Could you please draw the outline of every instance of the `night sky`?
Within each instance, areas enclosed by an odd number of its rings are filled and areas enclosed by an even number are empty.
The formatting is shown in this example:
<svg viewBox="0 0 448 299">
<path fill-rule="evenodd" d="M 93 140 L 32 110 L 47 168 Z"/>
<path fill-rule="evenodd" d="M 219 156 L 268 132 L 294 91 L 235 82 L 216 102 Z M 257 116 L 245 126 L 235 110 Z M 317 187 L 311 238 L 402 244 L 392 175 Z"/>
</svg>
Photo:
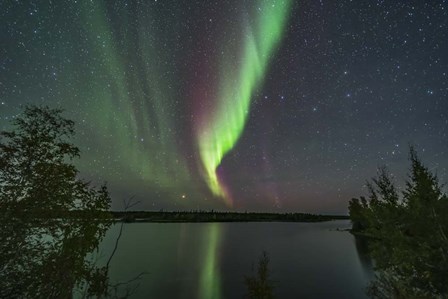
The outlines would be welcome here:
<svg viewBox="0 0 448 299">
<path fill-rule="evenodd" d="M 20 113 L 24 104 L 48 105 L 65 109 L 64 115 L 76 122 L 76 143 L 82 152 L 78 165 L 81 176 L 98 184 L 106 180 L 113 196 L 113 209 L 122 209 L 122 199 L 135 195 L 141 202 L 135 209 L 221 209 L 334 213 L 346 213 L 348 200 L 365 192 L 364 181 L 374 175 L 378 166 L 387 165 L 402 187 L 408 167 L 408 144 L 414 144 L 427 166 L 439 175 L 440 181 L 448 183 L 448 0 L 421 1 L 314 0 L 302 1 L 274 0 L 176 1 L 0 1 L 0 129 L 9 129 L 9 121 Z"/>
</svg>

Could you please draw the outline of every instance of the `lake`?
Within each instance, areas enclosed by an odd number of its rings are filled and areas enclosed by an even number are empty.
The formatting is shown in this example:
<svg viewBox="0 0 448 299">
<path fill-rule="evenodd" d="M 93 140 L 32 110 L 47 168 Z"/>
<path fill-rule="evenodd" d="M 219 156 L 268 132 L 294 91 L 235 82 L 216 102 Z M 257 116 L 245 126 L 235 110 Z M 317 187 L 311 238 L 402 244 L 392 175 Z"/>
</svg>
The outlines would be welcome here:
<svg viewBox="0 0 448 299">
<path fill-rule="evenodd" d="M 127 282 L 142 274 L 137 284 L 135 280 L 127 285 L 129 289 L 137 288 L 133 291 L 131 298 L 192 298 L 207 299 L 243 298 L 247 291 L 243 278 L 252 274 L 263 251 L 268 253 L 270 260 L 269 267 L 271 278 L 274 282 L 276 298 L 366 298 L 365 288 L 373 276 L 372 267 L 364 252 L 364 247 L 349 232 L 336 230 L 349 228 L 351 223 L 347 220 L 313 223 L 135 223 L 125 224 L 118 248 L 112 260 L 109 272 L 111 283 Z M 119 231 L 120 224 L 115 224 L 108 232 L 100 247 L 98 257 L 100 263 L 105 262 L 112 251 Z"/>
</svg>

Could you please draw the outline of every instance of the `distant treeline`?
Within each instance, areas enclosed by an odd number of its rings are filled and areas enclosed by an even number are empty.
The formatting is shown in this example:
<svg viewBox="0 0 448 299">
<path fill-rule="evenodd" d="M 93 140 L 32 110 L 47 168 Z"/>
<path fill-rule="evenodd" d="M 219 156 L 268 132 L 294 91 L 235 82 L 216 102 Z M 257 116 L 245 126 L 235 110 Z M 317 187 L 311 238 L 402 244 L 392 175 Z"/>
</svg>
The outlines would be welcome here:
<svg viewBox="0 0 448 299">
<path fill-rule="evenodd" d="M 243 212 L 229 212 L 207 211 L 114 211 L 116 212 L 111 212 L 114 218 L 127 222 L 316 222 L 345 219 L 349 219 L 349 217 L 344 215 L 319 215 L 304 213 L 265 213 Z"/>
</svg>

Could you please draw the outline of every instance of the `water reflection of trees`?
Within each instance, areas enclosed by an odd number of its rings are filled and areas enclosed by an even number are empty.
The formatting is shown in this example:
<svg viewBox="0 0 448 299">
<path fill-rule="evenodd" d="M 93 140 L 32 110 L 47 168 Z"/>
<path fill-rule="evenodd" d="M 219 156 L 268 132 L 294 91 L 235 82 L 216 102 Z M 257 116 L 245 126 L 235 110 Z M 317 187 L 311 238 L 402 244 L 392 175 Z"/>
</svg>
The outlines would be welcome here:
<svg viewBox="0 0 448 299">
<path fill-rule="evenodd" d="M 354 241 L 355 239 L 355 246 L 358 257 L 362 267 L 365 274 L 370 275 L 370 272 L 371 274 L 373 268 L 373 264 L 371 256 L 369 253 L 368 243 L 368 239 L 362 236 L 355 236 Z"/>
<path fill-rule="evenodd" d="M 109 227 L 110 223 L 100 220 L 94 220 L 90 215 L 80 219 L 48 220 L 41 220 L 27 221 L 22 218 L 13 218 L 3 219 L 1 227 L 0 252 L 0 258 L 2 262 L 2 268 L 0 274 L 0 297 L 5 298 L 62 298 L 104 296 L 108 293 L 108 286 L 107 267 L 97 267 L 95 261 L 87 258 L 88 254 L 98 248 L 99 243 Z"/>
</svg>

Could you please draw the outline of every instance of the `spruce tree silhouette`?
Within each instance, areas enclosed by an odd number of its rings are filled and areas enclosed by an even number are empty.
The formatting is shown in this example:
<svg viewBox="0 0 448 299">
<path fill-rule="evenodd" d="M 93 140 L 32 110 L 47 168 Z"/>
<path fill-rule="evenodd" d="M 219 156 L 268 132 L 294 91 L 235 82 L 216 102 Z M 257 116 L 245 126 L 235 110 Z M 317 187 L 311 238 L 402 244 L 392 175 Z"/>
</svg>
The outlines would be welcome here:
<svg viewBox="0 0 448 299">
<path fill-rule="evenodd" d="M 401 197 L 389 173 L 386 168 L 380 168 L 377 178 L 367 184 L 369 194 L 368 201 L 363 198 L 351 200 L 349 206 L 350 217 L 353 224 L 353 232 L 368 237 L 370 253 L 375 262 L 377 276 L 368 289 L 368 294 L 374 298 L 447 298 L 448 294 L 448 227 L 448 197 L 443 191 L 443 186 L 439 182 L 437 176 L 426 167 L 418 156 L 416 151 L 411 145 L 409 154 L 411 164 L 409 176 Z"/>
</svg>

